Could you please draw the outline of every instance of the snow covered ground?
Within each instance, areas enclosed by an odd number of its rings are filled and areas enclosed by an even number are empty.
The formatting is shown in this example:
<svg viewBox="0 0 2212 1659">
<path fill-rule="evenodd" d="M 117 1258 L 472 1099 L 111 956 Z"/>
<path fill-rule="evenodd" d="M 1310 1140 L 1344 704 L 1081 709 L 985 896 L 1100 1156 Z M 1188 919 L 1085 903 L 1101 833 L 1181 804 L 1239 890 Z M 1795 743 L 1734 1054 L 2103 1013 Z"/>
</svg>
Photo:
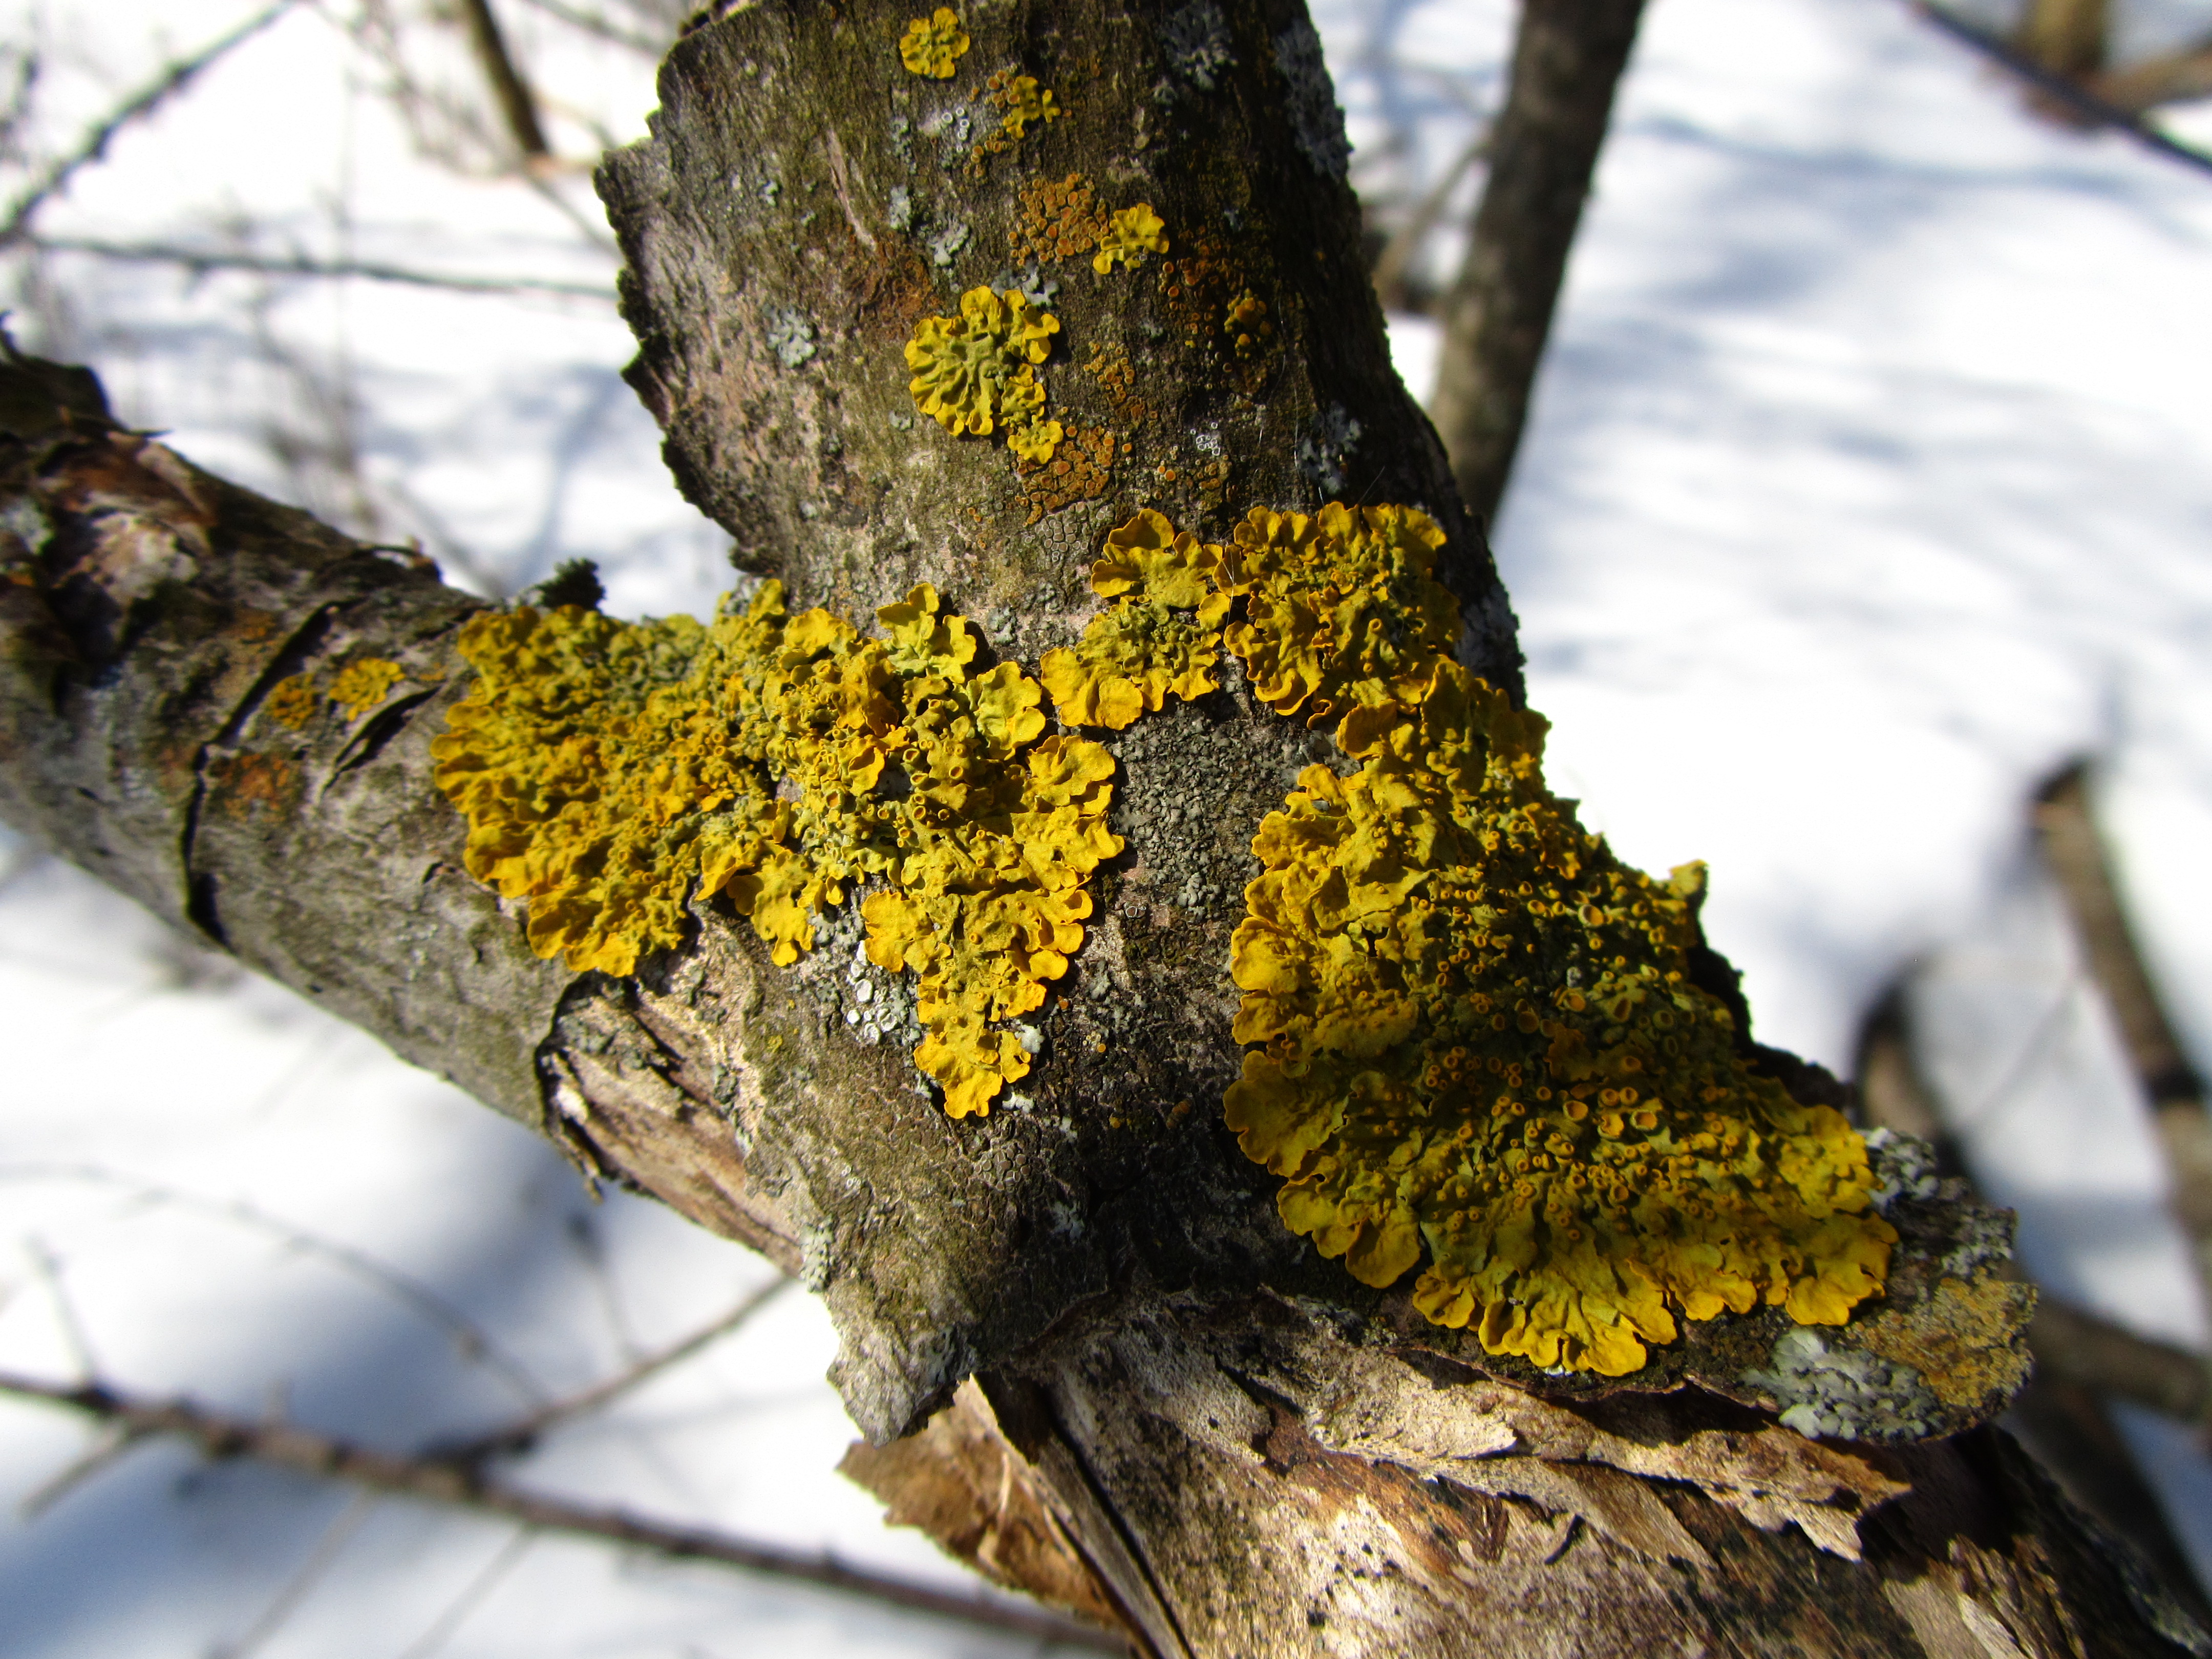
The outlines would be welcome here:
<svg viewBox="0 0 2212 1659">
<path fill-rule="evenodd" d="M 2024 798 L 2062 760 L 2089 753 L 2136 918 L 2184 1033 L 2212 1065 L 2212 180 L 2127 143 L 2042 125 L 2005 84 L 1893 0 L 1656 0 L 1620 108 L 1496 544 L 1522 626 L 1532 700 L 1554 720 L 1552 778 L 1637 863 L 1711 862 L 1711 932 L 1743 969 L 1762 1036 L 1847 1070 L 1862 1011 L 1906 969 L 1932 1074 L 1992 1191 L 2022 1207 L 2024 1252 L 2038 1278 L 2150 1334 L 2202 1346 L 2207 1335 L 2138 1101 L 2027 849 Z M 66 1376 L 84 1347 L 114 1381 L 402 1446 L 477 1427 L 588 1382 L 720 1313 L 762 1271 L 647 1206 L 614 1197 L 595 1208 L 553 1153 L 282 993 L 210 967 L 74 872 L 11 844 L 0 877 L 0 1367 Z M 629 345 L 611 304 L 613 259 L 580 167 L 528 184 L 501 173 L 459 42 L 368 0 L 289 8 L 86 169 L 33 222 L 48 248 L 9 262 L 19 339 L 100 367 L 118 405 L 207 465 L 386 539 L 418 536 L 457 580 L 509 592 L 573 556 L 599 557 L 623 614 L 702 608 L 722 585 L 721 539 L 665 482 L 651 424 L 617 377 Z M 0 1513 L 0 1604 L 23 1655 L 1001 1653 L 1022 1644 L 702 1568 L 672 1569 L 143 1446 L 25 1515 Z M 830 1471 L 850 1432 L 821 1377 L 831 1343 L 820 1311 L 799 1295 L 525 1462 L 524 1481 L 964 1582 Z M 1329 0 L 1317 13 L 1370 192 L 1417 193 L 1451 163 L 1499 92 L 1507 0 Z M 0 198 L 152 74 L 256 13 L 236 0 L 0 9 L 0 87 L 36 42 L 35 118 L 0 145 Z M 554 149 L 572 161 L 643 129 L 651 63 L 518 0 L 502 9 L 519 54 L 557 100 Z M 67 1418 L 0 1406 L 0 1499 L 33 1494 L 90 1443 Z M 507 291 L 272 275 L 66 251 L 65 243 L 400 268 Z M 2202 1559 L 2212 1562 L 2212 1477 L 2175 1431 L 2131 1422 Z M 2169 0 L 2130 13 L 2133 40 L 2180 40 L 2212 7 Z M 1434 331 L 1407 317 L 1395 338 L 1417 392 L 1433 370 Z"/>
</svg>

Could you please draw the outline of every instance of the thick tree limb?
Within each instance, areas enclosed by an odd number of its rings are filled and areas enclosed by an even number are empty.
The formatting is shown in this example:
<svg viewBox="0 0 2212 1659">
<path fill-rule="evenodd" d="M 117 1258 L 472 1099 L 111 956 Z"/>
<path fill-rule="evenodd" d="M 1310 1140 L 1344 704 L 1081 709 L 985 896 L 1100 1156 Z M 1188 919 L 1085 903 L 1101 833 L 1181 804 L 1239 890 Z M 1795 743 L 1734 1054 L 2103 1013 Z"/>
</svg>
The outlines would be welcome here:
<svg viewBox="0 0 2212 1659">
<path fill-rule="evenodd" d="M 149 905 L 562 1142 L 583 1164 L 763 1250 L 823 1295 L 842 1337 L 834 1380 L 872 1441 L 919 1430 L 972 1374 L 989 1401 L 945 1455 L 989 1453 L 1049 1514 L 999 1561 L 1041 1594 L 1067 1597 L 1071 1563 L 1158 1655 L 1727 1651 L 1960 1653 L 1996 1630 L 2021 1654 L 2163 1654 L 2198 1639 L 1996 1436 L 1978 1429 L 1932 1448 L 1904 1443 L 1984 1421 L 2019 1383 L 2027 1292 L 1996 1277 L 2006 1225 L 1940 1188 L 1905 1142 L 1881 1154 L 1884 1211 L 1902 1236 L 1881 1301 L 1828 1334 L 1793 1382 L 1770 1374 L 1793 1324 L 1779 1308 L 1700 1322 L 1628 1378 L 1550 1375 L 1420 1316 L 1403 1288 L 1368 1290 L 1286 1231 L 1268 1177 L 1229 1140 L 1217 1106 L 1240 1060 L 1223 963 L 1251 836 L 1297 768 L 1330 751 L 1255 699 L 1242 678 L 1110 738 L 1123 855 L 1100 872 L 1087 942 L 1037 1018 L 1040 1065 L 990 1117 L 950 1121 L 894 1047 L 860 1041 L 853 919 L 825 915 L 817 948 L 788 969 L 720 901 L 691 905 L 692 939 L 619 979 L 536 959 L 509 908 L 461 873 L 462 824 L 430 783 L 428 742 L 465 688 L 453 636 L 481 606 L 431 574 L 217 481 L 109 418 L 83 373 L 17 362 L 0 375 L 0 813 Z M 701 20 L 665 65 L 653 136 L 603 168 L 645 393 L 679 482 L 795 599 L 860 618 L 927 579 L 1012 660 L 1073 640 L 1092 608 L 1084 581 L 1104 529 L 1147 502 L 1217 538 L 1250 504 L 1310 509 L 1333 495 L 1421 507 L 1449 537 L 1439 570 L 1462 606 L 1462 661 L 1517 695 L 1511 616 L 1431 433 L 1390 370 L 1310 24 L 1280 0 L 1182 21 L 1115 4 L 971 15 L 978 68 L 950 85 L 896 67 L 908 7 L 769 3 Z M 1273 342 L 1243 356 L 1177 311 L 1188 264 L 1094 275 L 1086 258 L 1041 269 L 1075 360 L 1049 365 L 1054 418 L 1114 434 L 1091 495 L 1017 470 L 1005 448 L 918 426 L 902 350 L 918 321 L 1010 263 L 1028 187 L 1077 171 L 1170 226 L 1170 258 L 1230 267 L 1267 305 Z M 278 683 L 368 657 L 398 671 L 378 704 L 289 726 L 268 701 Z M 991 151 L 983 73 L 1018 67 L 1048 78 L 1068 113 Z M 1807 1103 L 1844 1098 L 1817 1069 L 1753 1047 L 1725 963 L 1697 952 L 1692 976 L 1732 1008 L 1744 1058 Z M 1776 1423 L 1784 1405 L 1893 1445 L 1824 1444 Z"/>
</svg>

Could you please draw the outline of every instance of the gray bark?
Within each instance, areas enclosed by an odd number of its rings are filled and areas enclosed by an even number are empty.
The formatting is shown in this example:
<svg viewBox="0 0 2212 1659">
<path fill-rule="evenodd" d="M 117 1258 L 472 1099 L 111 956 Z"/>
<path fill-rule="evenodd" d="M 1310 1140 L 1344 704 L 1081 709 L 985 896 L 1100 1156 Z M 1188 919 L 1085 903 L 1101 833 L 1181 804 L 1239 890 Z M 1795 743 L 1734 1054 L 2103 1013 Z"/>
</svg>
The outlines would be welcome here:
<svg viewBox="0 0 2212 1659">
<path fill-rule="evenodd" d="M 1063 1603 L 1112 1609 L 1146 1650 L 1164 1655 L 1705 1651 L 2158 1654 L 2201 1640 L 1984 1422 L 2017 1384 L 2027 1294 L 1992 1277 L 2002 1219 L 1932 1189 L 1893 1205 L 1901 1246 L 1879 1317 L 1951 1382 L 1863 1412 L 1870 1441 L 1955 1431 L 1936 1445 L 1823 1445 L 1778 1425 L 1763 1370 L 1786 1325 L 1779 1313 L 1708 1322 L 1627 1379 L 1545 1376 L 1419 1318 L 1401 1290 L 1367 1291 L 1289 1233 L 1217 1115 L 1238 1061 L 1224 959 L 1251 835 L 1315 740 L 1229 684 L 1114 737 L 1122 856 L 1099 873 L 1091 936 L 1039 1018 L 1046 1042 L 1021 1103 L 949 1121 L 898 1048 L 849 1036 L 856 927 L 833 918 L 818 949 L 786 969 L 719 903 L 695 904 L 696 938 L 620 980 L 535 959 L 514 913 L 461 873 L 462 824 L 429 782 L 428 743 L 467 682 L 453 636 L 478 606 L 422 568 L 216 480 L 107 418 L 88 376 L 23 360 L 0 372 L 0 813 L 143 902 L 562 1142 L 591 1172 L 636 1187 L 801 1275 L 827 1299 L 843 1345 L 833 1374 L 857 1422 L 878 1443 L 921 1429 L 972 1374 L 984 1395 L 880 1488 L 942 1466 L 933 1531 L 988 1567 L 986 1540 L 1023 1533 L 999 1569 Z M 699 21 L 665 66 L 653 137 L 608 161 L 600 181 L 628 260 L 623 304 L 642 346 L 632 378 L 665 425 L 675 476 L 795 598 L 859 618 L 926 578 L 1024 663 L 1080 629 L 1086 569 L 1104 528 L 1148 501 L 1217 536 L 1250 503 L 1307 508 L 1334 495 L 1421 506 L 1446 529 L 1470 665 L 1517 690 L 1510 613 L 1432 433 L 1394 377 L 1360 262 L 1337 119 L 1303 13 L 1282 3 L 1224 8 L 1218 28 L 1112 4 L 971 15 L 978 67 L 955 87 L 885 69 L 905 8 L 765 3 Z M 953 441 L 915 416 L 900 349 L 915 321 L 1002 269 L 1020 185 L 1077 169 L 1158 211 L 1189 258 L 1209 230 L 1268 303 L 1279 335 L 1255 363 L 1187 333 L 1156 274 L 1058 269 L 1067 341 L 1126 349 L 1146 413 L 1065 361 L 1050 369 L 1054 416 L 1115 433 L 1111 490 L 1044 512 L 996 446 Z M 278 681 L 366 648 L 404 671 L 380 706 L 293 732 L 264 708 Z M 1046 78 L 1070 112 L 1006 154 L 974 155 L 976 81 L 1010 64 Z M 1843 1097 L 1814 1067 L 1753 1050 L 1801 1097 Z M 960 1516 L 993 1466 L 1024 1510 Z"/>
</svg>

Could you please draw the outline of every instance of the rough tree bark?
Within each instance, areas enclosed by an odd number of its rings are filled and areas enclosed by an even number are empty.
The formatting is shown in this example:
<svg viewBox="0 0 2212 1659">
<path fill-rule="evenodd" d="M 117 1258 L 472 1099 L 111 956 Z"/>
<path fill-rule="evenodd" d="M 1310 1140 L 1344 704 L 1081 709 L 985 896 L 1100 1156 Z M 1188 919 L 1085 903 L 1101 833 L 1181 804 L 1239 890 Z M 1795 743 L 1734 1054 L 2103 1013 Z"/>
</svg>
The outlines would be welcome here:
<svg viewBox="0 0 2212 1659">
<path fill-rule="evenodd" d="M 1090 939 L 1042 1011 L 1037 1068 L 990 1116 L 948 1121 L 897 1046 L 855 1042 L 857 930 L 830 917 L 822 945 L 787 969 L 719 900 L 691 906 L 692 938 L 621 979 L 534 957 L 518 915 L 462 872 L 463 824 L 430 782 L 429 743 L 470 684 L 453 638 L 480 606 L 410 555 L 360 545 L 115 426 L 85 372 L 15 360 L 0 377 L 0 814 L 182 927 L 290 986 L 708 1229 L 758 1249 L 823 1295 L 842 1340 L 833 1379 L 872 1441 L 856 1470 L 969 1559 L 1062 1603 L 1111 1613 L 1143 1651 L 1163 1656 L 1747 1652 L 2152 1656 L 2207 1644 L 1986 1420 L 2018 1382 L 2027 1294 L 1996 1278 L 2002 1219 L 1938 1189 L 1911 1142 L 1881 1154 L 1900 1246 L 1882 1299 L 1829 1338 L 1841 1365 L 1875 1363 L 1887 1393 L 1849 1407 L 1869 1443 L 1815 1442 L 1775 1421 L 1780 1310 L 1707 1322 L 1626 1379 L 1547 1375 L 1419 1318 L 1402 1287 L 1368 1291 L 1288 1231 L 1218 1112 L 1239 1061 L 1224 957 L 1254 830 L 1324 739 L 1260 705 L 1241 678 L 1112 736 L 1122 854 L 1099 872 Z M 1024 664 L 1079 632 L 1101 533 L 1143 503 L 1218 535 L 1249 505 L 1309 508 L 1334 495 L 1421 507 L 1449 536 L 1442 569 L 1467 617 L 1462 661 L 1518 693 L 1511 614 L 1431 430 L 1394 377 L 1360 261 L 1340 118 L 1297 0 L 988 7 L 967 17 L 974 52 L 960 76 L 918 78 L 898 66 L 903 6 L 771 3 L 699 18 L 665 64 L 652 137 L 607 161 L 600 184 L 626 255 L 623 306 L 641 343 L 631 379 L 665 426 L 676 477 L 793 597 L 860 619 L 925 578 Z M 995 443 L 953 440 L 916 416 L 901 349 L 916 323 L 1010 264 L 1028 190 L 1075 172 L 1165 222 L 1167 257 L 1097 279 L 1081 258 L 1019 276 L 1056 283 L 1066 356 L 1049 368 L 1053 406 L 1090 467 L 1019 472 Z M 268 702 L 280 683 L 367 653 L 398 670 L 347 718 L 287 723 Z M 1010 141 L 979 84 L 998 69 L 1039 76 L 1066 110 Z M 1231 350 L 1182 304 L 1220 291 L 1262 300 L 1274 331 L 1255 351 Z M 1802 1100 L 1845 1098 L 1815 1067 L 1745 1048 Z M 1734 1000 L 1727 966 L 1705 952 L 1699 981 Z"/>
</svg>

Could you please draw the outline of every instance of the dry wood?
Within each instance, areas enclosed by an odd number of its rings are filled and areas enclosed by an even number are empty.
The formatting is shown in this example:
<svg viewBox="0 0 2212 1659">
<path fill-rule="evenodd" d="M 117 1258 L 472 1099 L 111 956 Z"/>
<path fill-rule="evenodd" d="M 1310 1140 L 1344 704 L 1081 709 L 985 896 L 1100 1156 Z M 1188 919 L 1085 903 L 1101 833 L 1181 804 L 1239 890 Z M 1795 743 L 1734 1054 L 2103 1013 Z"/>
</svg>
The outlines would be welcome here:
<svg viewBox="0 0 2212 1659">
<path fill-rule="evenodd" d="M 462 873 L 460 823 L 429 782 L 428 742 L 465 686 L 453 635 L 482 603 L 442 586 L 418 556 L 368 547 L 208 475 L 112 419 L 84 372 L 17 360 L 0 378 L 0 814 L 167 917 L 559 1140 L 587 1170 L 643 1188 L 721 1236 L 753 1244 L 823 1295 L 841 1334 L 833 1380 L 872 1442 L 920 1431 L 973 1375 L 990 1405 L 910 1451 L 946 1462 L 931 1523 L 1043 1595 L 1111 1608 L 1158 1656 L 1694 1652 L 2160 1654 L 2205 1646 L 2185 1620 L 1996 1431 L 1977 1427 L 2019 1383 L 2027 1292 L 1996 1276 L 2002 1218 L 1933 1191 L 1884 1153 L 1899 1246 L 1881 1303 L 1828 1339 L 1889 1365 L 1913 1412 L 1867 1406 L 1869 1436 L 1960 1430 L 1929 1446 L 1820 1444 L 1778 1425 L 1765 1370 L 1790 1325 L 1778 1309 L 1698 1325 L 1629 1379 L 1548 1376 L 1419 1317 L 1402 1290 L 1368 1291 L 1291 1235 L 1214 1110 L 1239 1061 L 1223 963 L 1235 911 L 1181 896 L 1243 884 L 1252 831 L 1313 750 L 1240 680 L 1113 738 L 1127 852 L 1101 876 L 1090 939 L 1040 1018 L 1042 1061 L 1003 1110 L 956 1123 L 916 1088 L 907 1057 L 848 1034 L 850 934 L 785 969 L 726 908 L 694 904 L 695 939 L 618 980 L 532 957 L 514 913 Z M 1158 11 L 1107 1 L 970 15 L 978 74 L 947 89 L 893 66 L 909 7 L 763 3 L 701 18 L 665 64 L 653 136 L 608 161 L 599 183 L 624 249 L 623 308 L 641 343 L 631 378 L 663 423 L 678 481 L 795 600 L 861 618 L 925 579 L 1023 663 L 1079 631 L 1100 533 L 1143 503 L 1217 536 L 1249 504 L 1310 509 L 1332 493 L 1421 506 L 1443 527 L 1468 666 L 1518 695 L 1511 614 L 1431 432 L 1391 372 L 1324 76 L 1295 6 L 1230 4 L 1202 86 Z M 999 271 L 1027 182 L 1077 172 L 1159 213 L 1184 257 L 1215 250 L 1265 289 L 1277 333 L 1256 370 L 1182 334 L 1158 272 L 1056 269 L 1063 329 L 1137 366 L 1133 397 L 1063 361 L 1049 365 L 1054 416 L 1115 431 L 1109 494 L 1042 512 L 1002 448 L 917 426 L 901 351 L 916 321 Z M 368 654 L 401 671 L 382 705 L 292 732 L 263 714 L 273 685 Z M 995 155 L 957 119 L 981 72 L 1012 64 L 1047 78 L 1068 114 Z M 1817 1068 L 1747 1045 L 1745 1056 L 1808 1102 L 1843 1097 Z M 981 1507 L 974 1470 L 994 1468 L 1036 1505 Z M 1729 970 L 1706 952 L 1692 966 L 1724 996 Z"/>
</svg>

